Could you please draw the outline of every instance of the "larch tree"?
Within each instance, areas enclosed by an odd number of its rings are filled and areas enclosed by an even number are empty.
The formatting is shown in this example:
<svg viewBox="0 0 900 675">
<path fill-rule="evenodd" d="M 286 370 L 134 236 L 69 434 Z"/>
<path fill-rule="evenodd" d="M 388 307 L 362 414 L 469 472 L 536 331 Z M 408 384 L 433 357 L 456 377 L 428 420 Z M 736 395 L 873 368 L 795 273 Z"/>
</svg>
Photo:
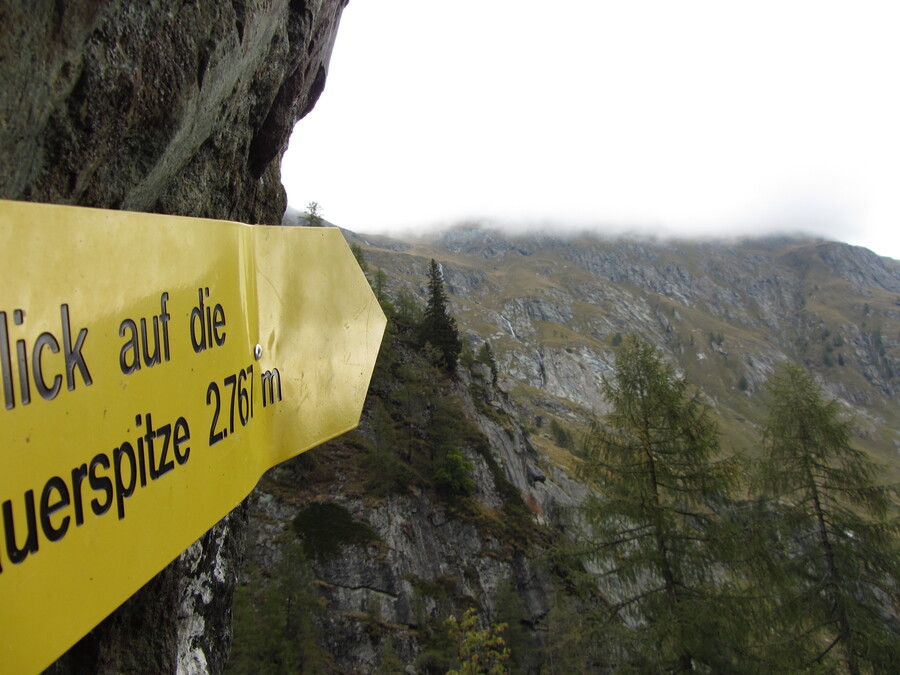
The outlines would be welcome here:
<svg viewBox="0 0 900 675">
<path fill-rule="evenodd" d="M 900 624 L 896 615 L 900 604 L 900 554 L 897 519 L 889 515 L 896 510 L 896 486 L 877 485 L 878 468 L 863 451 L 852 446 L 852 426 L 841 418 L 837 400 L 827 401 L 811 374 L 800 366 L 789 363 L 769 380 L 771 400 L 764 432 L 764 456 L 759 479 L 771 502 L 765 522 L 770 526 L 767 550 L 769 577 L 774 580 L 773 623 L 779 629 L 780 662 L 792 661 L 794 669 L 836 669 L 852 674 L 894 672 L 900 662 Z"/>
<path fill-rule="evenodd" d="M 438 364 L 441 369 L 450 374 L 455 372 L 460 353 L 462 349 L 462 344 L 455 319 L 450 315 L 448 307 L 448 300 L 444 287 L 443 277 L 440 268 L 433 258 L 430 263 L 428 275 L 429 279 L 429 295 L 420 329 L 420 339 L 423 346 L 430 344 L 437 352 Z"/>
<path fill-rule="evenodd" d="M 592 572 L 607 597 L 608 603 L 599 613 L 602 637 L 614 646 L 610 658 L 615 668 L 645 672 L 689 671 L 698 666 L 734 672 L 741 636 L 738 601 L 724 599 L 729 581 L 717 555 L 718 520 L 712 505 L 723 503 L 736 477 L 732 463 L 716 461 L 720 450 L 718 428 L 705 402 L 659 355 L 653 346 L 631 335 L 623 343 L 616 360 L 614 375 L 602 388 L 612 410 L 592 428 L 585 441 L 583 472 L 601 494 L 586 501 L 582 552 L 594 566 Z"/>
</svg>

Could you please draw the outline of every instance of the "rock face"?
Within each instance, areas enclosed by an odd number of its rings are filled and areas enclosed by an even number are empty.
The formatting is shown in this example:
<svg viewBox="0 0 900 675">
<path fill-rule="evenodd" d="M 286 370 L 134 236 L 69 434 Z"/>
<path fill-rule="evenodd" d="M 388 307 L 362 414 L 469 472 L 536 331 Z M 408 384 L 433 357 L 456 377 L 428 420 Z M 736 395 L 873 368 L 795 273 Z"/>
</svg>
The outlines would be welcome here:
<svg viewBox="0 0 900 675">
<path fill-rule="evenodd" d="M 295 122 L 311 110 L 325 86 L 328 63 L 345 0 L 153 0 L 137 3 L 120 0 L 1 0 L 0 81 L 0 198 L 237 220 L 252 223 L 280 224 L 287 200 L 280 179 L 280 161 Z M 221 522 L 53 666 L 53 672 L 222 672 L 230 639 L 230 604 L 244 518 L 239 512 Z"/>
<path fill-rule="evenodd" d="M 514 399 L 530 400 L 559 419 L 573 421 L 606 411 L 599 385 L 611 373 L 618 341 L 632 331 L 655 344 L 735 423 L 726 430 L 735 446 L 746 450 L 767 378 L 778 363 L 790 359 L 804 364 L 857 415 L 875 453 L 893 463 L 900 440 L 895 411 L 900 387 L 900 262 L 838 242 L 777 237 L 739 242 L 612 240 L 588 234 L 565 237 L 535 233 L 518 235 L 467 225 L 400 243 L 380 237 L 357 237 L 371 265 L 383 268 L 391 284 L 422 298 L 422 271 L 429 258 L 441 262 L 453 310 L 475 346 L 490 340 L 501 375 L 501 387 L 521 387 Z"/>
<path fill-rule="evenodd" d="M 312 504 L 337 505 L 375 534 L 368 542 L 342 543 L 337 552 L 308 560 L 323 609 L 318 619 L 320 641 L 329 654 L 332 668 L 341 673 L 386 672 L 385 651 L 394 651 L 407 672 L 445 672 L 429 659 L 429 628 L 475 603 L 485 618 L 500 616 L 504 587 L 517 598 L 519 627 L 526 632 L 529 649 L 536 654 L 543 646 L 541 637 L 556 596 L 554 581 L 530 537 L 542 537 L 567 520 L 566 511 L 584 499 L 588 489 L 559 468 L 548 465 L 530 443 L 508 398 L 490 384 L 490 373 L 477 367 L 460 369 L 449 394 L 460 399 L 462 415 L 476 425 L 486 444 L 481 454 L 465 446 L 466 459 L 471 463 L 473 513 L 427 489 L 410 485 L 380 497 L 358 487 L 360 477 L 352 467 L 363 451 L 358 441 L 380 442 L 373 425 L 372 400 L 364 409 L 362 423 L 356 432 L 332 441 L 269 471 L 249 499 L 248 553 L 244 573 L 262 569 L 269 578 L 277 572 L 283 552 L 279 543 L 295 539 L 295 518 Z M 528 510 L 515 525 L 509 519 L 511 494 Z M 520 665 L 528 672 L 537 672 L 537 663 L 523 656 Z"/>
<path fill-rule="evenodd" d="M 0 3 L 0 18 L 7 34 L 0 47 L 0 69 L 4 84 L 0 105 L 0 147 L 6 160 L 0 172 L 0 194 L 5 198 L 231 219 L 278 224 L 287 202 L 280 181 L 280 160 L 295 121 L 311 110 L 324 87 L 328 61 L 345 0 L 253 0 L 131 3 L 111 0 L 81 0 L 77 2 L 12 1 Z"/>
</svg>

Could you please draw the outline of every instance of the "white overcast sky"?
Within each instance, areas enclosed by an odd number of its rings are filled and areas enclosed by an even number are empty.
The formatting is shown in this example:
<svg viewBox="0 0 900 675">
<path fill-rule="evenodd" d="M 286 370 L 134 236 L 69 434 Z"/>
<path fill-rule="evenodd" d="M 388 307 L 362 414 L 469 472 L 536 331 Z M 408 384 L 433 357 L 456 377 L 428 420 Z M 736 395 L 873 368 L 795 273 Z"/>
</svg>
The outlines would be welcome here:
<svg viewBox="0 0 900 675">
<path fill-rule="evenodd" d="M 291 205 L 302 210 L 315 200 L 329 221 L 361 233 L 424 229 L 467 220 L 519 226 L 590 227 L 599 231 L 722 236 L 802 231 L 869 247 L 880 254 L 900 259 L 900 2 L 833 1 L 495 0 L 351 0 L 343 14 L 325 90 L 314 111 L 296 126 L 282 172 Z"/>
</svg>

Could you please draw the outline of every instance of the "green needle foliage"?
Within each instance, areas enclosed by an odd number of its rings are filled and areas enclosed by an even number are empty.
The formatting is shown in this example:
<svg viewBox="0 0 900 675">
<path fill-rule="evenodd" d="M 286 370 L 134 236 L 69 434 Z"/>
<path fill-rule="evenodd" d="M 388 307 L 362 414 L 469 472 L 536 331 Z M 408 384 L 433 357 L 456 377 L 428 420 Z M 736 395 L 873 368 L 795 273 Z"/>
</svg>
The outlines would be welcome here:
<svg viewBox="0 0 900 675">
<path fill-rule="evenodd" d="M 478 613 L 474 608 L 468 608 L 460 621 L 454 616 L 450 616 L 446 623 L 451 640 L 456 644 L 459 668 L 449 670 L 447 675 L 508 675 L 509 671 L 508 663 L 511 654 L 501 634 L 506 628 L 506 624 L 496 624 L 484 629 L 477 629 Z"/>
<path fill-rule="evenodd" d="M 478 361 L 488 366 L 491 374 L 491 380 L 493 385 L 497 385 L 498 373 L 498 366 L 494 356 L 493 351 L 489 342 L 485 341 L 480 348 L 477 358 Z"/>
<path fill-rule="evenodd" d="M 282 560 L 266 585 L 256 573 L 250 585 L 239 587 L 236 591 L 234 609 L 234 642 L 226 673 L 238 675 L 263 675 L 296 674 L 311 675 L 333 672 L 330 655 L 321 645 L 321 636 L 315 620 L 323 613 L 322 603 L 314 589 L 312 571 L 299 542 L 292 539 L 282 545 Z"/>
<path fill-rule="evenodd" d="M 314 227 L 321 227 L 323 224 L 323 214 L 320 206 L 316 201 L 312 201 L 307 204 L 306 222 L 307 226 Z"/>
<path fill-rule="evenodd" d="M 584 553 L 596 566 L 598 579 L 610 602 L 601 613 L 601 635 L 616 647 L 610 665 L 617 669 L 644 672 L 688 671 L 703 665 L 717 671 L 734 671 L 742 632 L 737 611 L 741 603 L 725 597 L 729 587 L 717 554 L 722 535 L 710 503 L 722 503 L 735 478 L 732 464 L 713 461 L 719 452 L 718 429 L 706 403 L 660 357 L 652 346 L 631 335 L 623 343 L 617 358 L 613 380 L 604 382 L 604 393 L 613 408 L 601 423 L 595 424 L 586 442 L 583 472 L 605 494 L 588 500 L 585 511 L 587 530 Z"/>
<path fill-rule="evenodd" d="M 460 338 L 455 319 L 449 313 L 447 296 L 444 288 L 442 274 L 436 262 L 432 258 L 429 269 L 429 295 L 420 329 L 421 342 L 423 346 L 429 344 L 436 350 L 437 358 L 437 365 L 445 372 L 452 375 L 455 371 L 462 347 L 462 342 Z"/>
<path fill-rule="evenodd" d="M 900 663 L 900 626 L 896 615 L 900 600 L 900 555 L 897 520 L 888 518 L 896 488 L 876 485 L 877 468 L 865 454 L 851 445 L 851 425 L 840 419 L 837 401 L 826 401 L 811 375 L 798 365 L 787 365 L 770 380 L 771 403 L 764 433 L 765 456 L 761 468 L 761 485 L 776 502 L 766 520 L 770 524 L 769 573 L 777 583 L 774 618 L 782 632 L 780 660 L 797 668 L 835 669 L 852 673 L 893 673 Z"/>
</svg>

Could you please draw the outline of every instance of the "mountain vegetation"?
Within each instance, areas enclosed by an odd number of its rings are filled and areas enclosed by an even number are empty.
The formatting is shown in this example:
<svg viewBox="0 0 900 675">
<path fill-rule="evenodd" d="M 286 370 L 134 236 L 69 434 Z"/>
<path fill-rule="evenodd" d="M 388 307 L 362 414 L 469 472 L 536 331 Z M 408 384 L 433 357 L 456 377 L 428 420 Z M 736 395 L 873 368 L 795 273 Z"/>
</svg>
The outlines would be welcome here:
<svg viewBox="0 0 900 675">
<path fill-rule="evenodd" d="M 432 258 L 428 272 L 428 297 L 420 329 L 420 336 L 423 346 L 430 346 L 437 350 L 437 359 L 440 366 L 446 373 L 451 374 L 455 372 L 462 345 L 454 317 L 449 313 L 447 296 L 444 287 L 443 276 L 437 263 Z"/>
<path fill-rule="evenodd" d="M 775 573 L 777 602 L 773 618 L 793 644 L 789 653 L 797 669 L 835 660 L 853 674 L 864 672 L 889 672 L 898 663 L 898 633 L 885 619 L 886 607 L 900 608 L 900 550 L 897 546 L 898 522 L 886 518 L 896 504 L 896 487 L 877 484 L 877 466 L 853 444 L 851 426 L 841 419 L 836 400 L 826 401 L 809 372 L 789 363 L 771 379 L 772 398 L 764 431 L 764 456 L 760 473 L 761 486 L 771 498 L 770 540 L 776 543 L 765 550 L 765 561 Z"/>
<path fill-rule="evenodd" d="M 900 271 L 896 263 L 835 244 L 786 240 L 724 246 L 504 237 L 478 228 L 411 242 L 348 238 L 390 320 L 359 428 L 270 471 L 251 498 L 249 548 L 235 607 L 235 646 L 229 672 L 593 673 L 597 672 L 882 673 L 900 660 L 897 493 L 897 358 L 900 341 Z M 291 613 L 303 606 L 306 623 Z"/>
<path fill-rule="evenodd" d="M 729 650 L 735 648 L 743 631 L 740 603 L 723 600 L 725 583 L 716 579 L 717 564 L 725 558 L 720 550 L 724 540 L 714 507 L 727 501 L 736 484 L 733 463 L 715 460 L 720 454 L 718 430 L 709 406 L 660 357 L 653 346 L 630 335 L 617 355 L 613 379 L 604 384 L 604 392 L 613 409 L 589 431 L 580 475 L 600 487 L 600 494 L 590 495 L 583 506 L 587 527 L 575 538 L 586 559 L 599 565 L 598 580 L 615 579 L 616 596 L 600 615 L 604 633 L 617 636 L 611 642 L 615 661 L 625 661 L 647 672 L 693 671 L 695 661 L 715 670 L 730 670 Z"/>
</svg>

